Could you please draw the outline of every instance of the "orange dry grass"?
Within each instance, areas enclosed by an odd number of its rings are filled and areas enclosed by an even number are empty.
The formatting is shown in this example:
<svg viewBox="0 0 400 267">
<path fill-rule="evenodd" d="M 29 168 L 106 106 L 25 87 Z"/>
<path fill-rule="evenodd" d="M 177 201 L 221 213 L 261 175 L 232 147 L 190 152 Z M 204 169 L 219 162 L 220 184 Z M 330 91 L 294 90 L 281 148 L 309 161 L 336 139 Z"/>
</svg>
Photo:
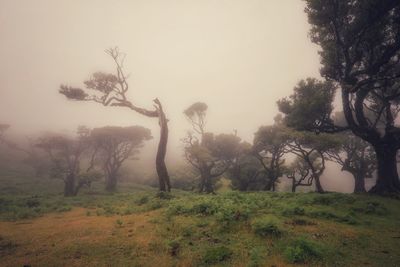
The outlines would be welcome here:
<svg viewBox="0 0 400 267">
<path fill-rule="evenodd" d="M 125 265 L 119 256 L 123 255 L 128 265 L 132 266 L 136 265 L 157 266 L 165 266 L 170 259 L 166 251 L 152 251 L 149 244 L 157 241 L 157 230 L 155 225 L 148 222 L 149 218 L 159 215 L 155 211 L 121 217 L 117 216 L 106 217 L 100 216 L 86 216 L 86 209 L 77 208 L 69 212 L 60 214 L 50 214 L 40 218 L 16 222 L 0 222 L 0 236 L 3 242 L 10 242 L 17 246 L 1 253 L 2 258 L 0 262 L 0 266 L 23 266 L 24 264 L 34 266 L 109 266 L 114 264 Z M 122 228 L 116 224 L 117 218 L 123 221 Z"/>
</svg>

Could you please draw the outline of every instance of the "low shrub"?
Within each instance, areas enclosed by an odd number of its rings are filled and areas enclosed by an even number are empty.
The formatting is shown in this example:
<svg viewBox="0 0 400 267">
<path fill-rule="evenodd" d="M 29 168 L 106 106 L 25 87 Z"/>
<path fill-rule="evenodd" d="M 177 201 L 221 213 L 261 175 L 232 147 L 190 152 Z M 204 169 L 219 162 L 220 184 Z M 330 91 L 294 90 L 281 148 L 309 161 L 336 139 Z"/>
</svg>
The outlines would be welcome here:
<svg viewBox="0 0 400 267">
<path fill-rule="evenodd" d="M 204 258 L 203 256 L 202 262 L 207 265 L 214 264 L 224 261 L 230 258 L 232 254 L 232 251 L 228 248 L 224 246 L 215 246 L 217 247 L 212 247 L 208 249 L 205 253 Z"/>
<path fill-rule="evenodd" d="M 322 253 L 321 248 L 316 243 L 306 239 L 306 238 L 302 237 L 297 239 L 290 245 L 284 250 L 284 256 L 286 260 L 290 263 L 307 263 L 314 260 L 318 260 L 321 259 Z"/>
<path fill-rule="evenodd" d="M 260 218 L 262 219 L 258 219 L 253 222 L 252 227 L 256 235 L 263 236 L 263 237 L 268 236 L 272 236 L 277 237 L 281 236 L 283 232 L 278 225 L 278 223 L 274 220 L 270 218 Z"/>
</svg>

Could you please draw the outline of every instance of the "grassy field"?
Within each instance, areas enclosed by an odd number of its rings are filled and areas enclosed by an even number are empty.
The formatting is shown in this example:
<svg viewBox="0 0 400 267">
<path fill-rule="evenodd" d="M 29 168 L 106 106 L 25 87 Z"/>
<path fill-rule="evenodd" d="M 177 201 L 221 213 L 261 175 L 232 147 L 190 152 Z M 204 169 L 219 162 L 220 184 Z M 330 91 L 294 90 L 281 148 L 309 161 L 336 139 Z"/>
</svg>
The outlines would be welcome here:
<svg viewBox="0 0 400 267">
<path fill-rule="evenodd" d="M 63 198 L 61 181 L 33 177 L 11 169 L 7 172 L 3 169 L 0 176 L 0 266 L 167 266 L 386 266 L 400 266 L 400 200 L 367 195 L 354 195 L 331 193 L 321 195 L 313 193 L 272 193 L 266 192 L 242 193 L 225 190 L 215 195 L 204 195 L 175 190 L 170 194 L 159 194 L 152 188 L 130 184 L 121 184 L 120 192 L 108 195 L 102 191 L 102 183 L 89 190 L 85 190 L 77 197 Z"/>
<path fill-rule="evenodd" d="M 298 194 L 284 193 L 248 193 L 226 192 L 215 195 L 202 195 L 178 191 L 160 196 L 152 189 L 131 187 L 131 192 L 109 195 L 92 192 L 73 198 L 65 198 L 55 195 L 3 195 L 0 199 L 0 266 L 22 266 L 26 264 L 33 266 L 245 266 L 399 266 L 400 260 L 399 200 L 365 195 L 326 194 L 322 195 L 311 193 Z"/>
</svg>

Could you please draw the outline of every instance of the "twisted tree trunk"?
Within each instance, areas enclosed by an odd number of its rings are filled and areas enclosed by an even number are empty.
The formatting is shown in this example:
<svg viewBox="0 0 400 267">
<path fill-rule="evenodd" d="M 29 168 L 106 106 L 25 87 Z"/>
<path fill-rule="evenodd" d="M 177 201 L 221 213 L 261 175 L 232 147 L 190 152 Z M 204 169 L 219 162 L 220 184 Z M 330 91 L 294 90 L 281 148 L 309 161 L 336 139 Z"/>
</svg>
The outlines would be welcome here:
<svg viewBox="0 0 400 267">
<path fill-rule="evenodd" d="M 158 107 L 157 108 L 159 120 L 160 130 L 160 138 L 156 158 L 156 168 L 159 180 L 159 187 L 160 191 L 166 191 L 170 192 L 171 188 L 169 176 L 167 168 L 165 162 L 165 158 L 167 149 L 168 135 L 168 120 L 167 120 L 161 104 L 159 100 L 155 99 L 154 101 Z"/>
<path fill-rule="evenodd" d="M 383 193 L 400 193 L 400 185 L 399 178 L 397 170 L 397 162 L 396 160 L 397 150 L 395 147 L 387 145 L 379 145 L 374 147 L 377 156 L 378 164 L 378 175 L 377 180 L 375 186 L 371 188 L 369 192 L 382 194 Z"/>
</svg>

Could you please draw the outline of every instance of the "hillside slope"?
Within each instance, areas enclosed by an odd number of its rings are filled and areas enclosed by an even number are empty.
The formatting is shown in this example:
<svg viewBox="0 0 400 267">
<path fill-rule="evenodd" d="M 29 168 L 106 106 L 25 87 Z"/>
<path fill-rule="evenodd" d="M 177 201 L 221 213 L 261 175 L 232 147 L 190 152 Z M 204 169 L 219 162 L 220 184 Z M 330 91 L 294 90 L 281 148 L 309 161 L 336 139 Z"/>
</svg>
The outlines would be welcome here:
<svg viewBox="0 0 400 267">
<path fill-rule="evenodd" d="M 0 248 L 1 266 L 22 266 L 26 264 L 34 266 L 247 266 L 398 266 L 400 259 L 399 200 L 365 195 L 328 194 L 254 193 L 227 192 L 216 195 L 202 195 L 178 191 L 165 195 L 157 195 L 154 190 L 142 188 L 130 193 L 117 193 L 113 195 L 86 194 L 73 198 L 63 198 L 55 195 L 19 196 L 1 196 L 0 201 Z"/>
</svg>

